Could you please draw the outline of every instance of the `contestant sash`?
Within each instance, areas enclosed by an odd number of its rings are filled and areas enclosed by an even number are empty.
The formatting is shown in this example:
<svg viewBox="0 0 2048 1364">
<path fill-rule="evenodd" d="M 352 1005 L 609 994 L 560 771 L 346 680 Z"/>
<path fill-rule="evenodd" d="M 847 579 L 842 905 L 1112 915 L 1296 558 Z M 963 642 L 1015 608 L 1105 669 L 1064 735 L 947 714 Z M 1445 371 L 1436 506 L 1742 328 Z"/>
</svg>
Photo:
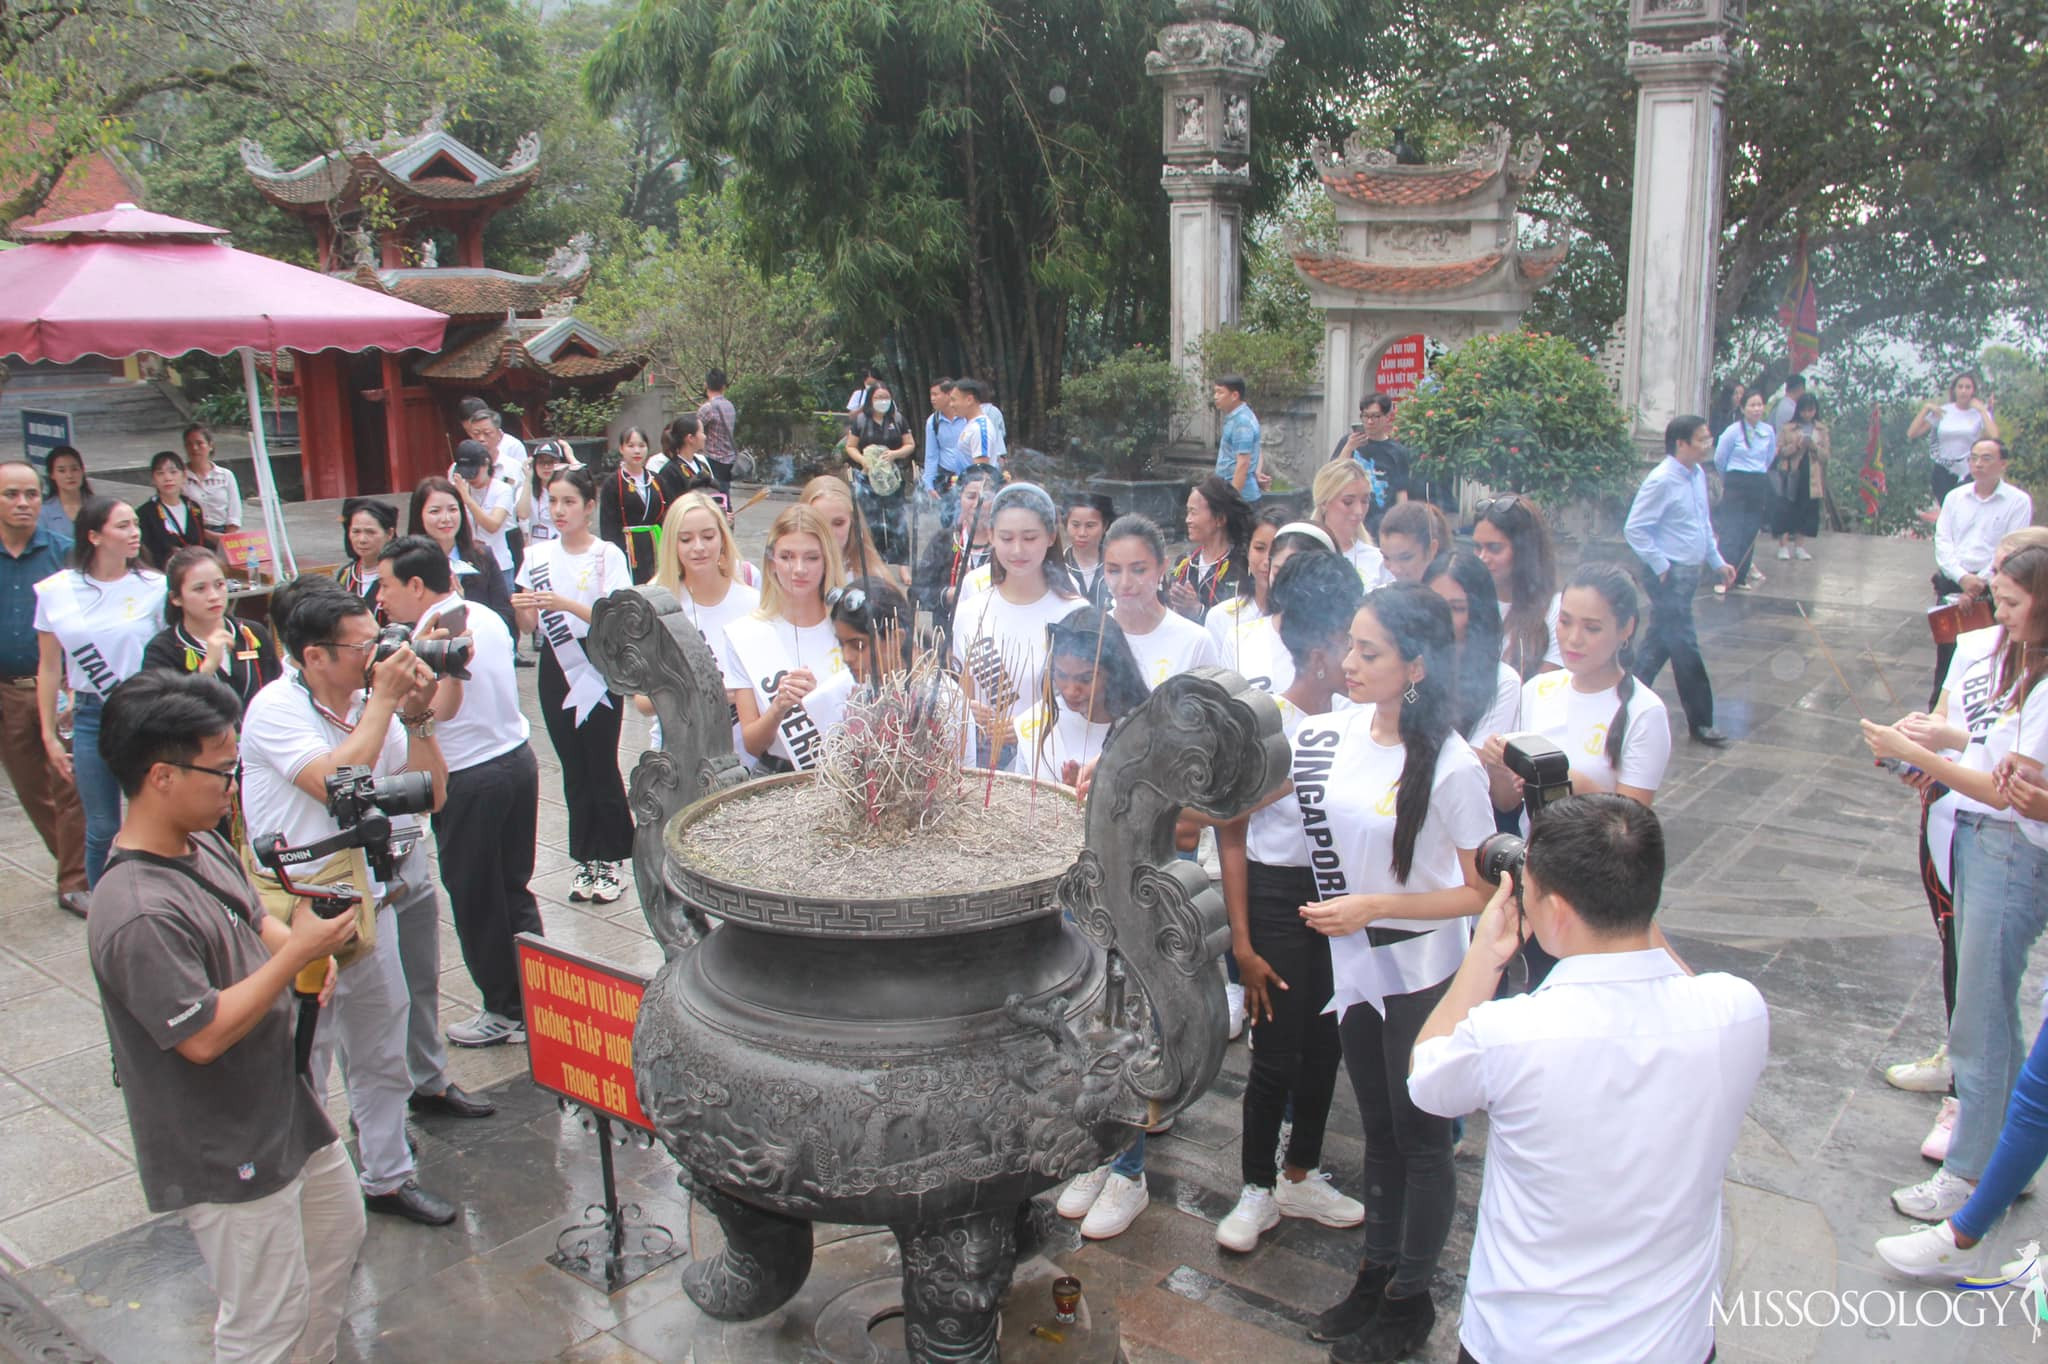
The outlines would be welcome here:
<svg viewBox="0 0 2048 1364">
<path fill-rule="evenodd" d="M 573 711 L 577 725 L 581 725 L 595 706 L 611 704 L 605 680 L 590 661 L 573 631 L 566 612 L 544 609 L 539 612 L 540 629 L 565 677 L 568 689 L 561 708 Z M 527 575 L 535 593 L 559 591 L 551 583 L 551 554 L 541 553 L 528 564 Z M 597 596 L 603 596 L 602 562 L 599 558 L 600 581 Z"/>
</svg>

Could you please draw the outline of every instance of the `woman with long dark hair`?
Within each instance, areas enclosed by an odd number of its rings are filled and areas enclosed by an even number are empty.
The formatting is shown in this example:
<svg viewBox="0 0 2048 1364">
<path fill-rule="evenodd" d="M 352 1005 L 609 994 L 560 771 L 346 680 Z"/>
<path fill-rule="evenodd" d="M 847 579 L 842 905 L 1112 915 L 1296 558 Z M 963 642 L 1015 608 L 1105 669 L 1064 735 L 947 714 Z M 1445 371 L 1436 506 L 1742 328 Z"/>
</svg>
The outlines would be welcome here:
<svg viewBox="0 0 2048 1364">
<path fill-rule="evenodd" d="M 672 464 L 665 464 L 658 474 L 649 468 L 650 443 L 644 430 L 630 426 L 619 435 L 617 465 L 599 487 L 599 532 L 601 537 L 620 548 L 627 558 L 635 585 L 643 584 L 655 575 L 658 559 L 653 528 L 660 526 L 670 503 L 680 490 L 680 477 L 670 472 Z"/>
<path fill-rule="evenodd" d="M 1114 724 L 1140 704 L 1150 692 L 1115 621 L 1101 608 L 1085 603 L 1048 627 L 1048 662 L 1039 702 L 1016 724 L 1017 744 L 1010 771 L 1072 787 L 1080 772 L 1100 757 Z"/>
<path fill-rule="evenodd" d="M 225 562 L 216 550 L 190 545 L 172 555 L 165 567 L 167 626 L 150 641 L 143 654 L 142 666 L 215 676 L 234 690 L 245 708 L 259 690 L 282 673 L 281 653 L 267 625 L 230 616 Z"/>
<path fill-rule="evenodd" d="M 1156 687 L 1169 677 L 1192 668 L 1217 665 L 1219 655 L 1214 638 L 1200 626 L 1168 609 L 1160 590 L 1166 571 L 1165 542 L 1157 526 L 1142 515 L 1126 514 L 1111 526 L 1104 540 L 1105 575 L 1109 583 L 1115 616 L 1149 686 Z"/>
<path fill-rule="evenodd" d="M 1805 541 L 1819 537 L 1820 509 L 1825 498 L 1825 472 L 1832 440 L 1828 426 L 1819 420 L 1817 398 L 1809 391 L 1796 399 L 1792 419 L 1778 428 L 1777 455 L 1770 474 L 1774 494 L 1765 527 L 1779 538 L 1778 560 L 1811 560 Z"/>
<path fill-rule="evenodd" d="M 466 600 L 494 611 L 504 620 L 515 641 L 515 663 L 520 666 L 533 666 L 516 652 L 517 626 L 509 585 L 492 553 L 477 543 L 464 500 L 449 479 L 431 476 L 419 482 L 410 501 L 407 534 L 430 538 L 450 558 L 456 588 Z"/>
<path fill-rule="evenodd" d="M 1455 642 L 1454 726 L 1483 756 L 1492 737 L 1514 733 L 1519 727 L 1523 681 L 1501 657 L 1501 618 L 1492 578 L 1483 562 L 1473 552 L 1460 550 L 1433 560 L 1425 570 L 1423 584 L 1445 600 L 1451 611 Z M 1496 761 L 1487 764 L 1490 793 L 1496 808 L 1496 824 L 1503 833 L 1519 830 L 1519 784 L 1503 763 Z"/>
<path fill-rule="evenodd" d="M 50 489 L 39 516 L 39 524 L 66 540 L 75 540 L 75 521 L 86 499 L 95 495 L 86 474 L 82 454 L 74 447 L 66 445 L 53 448 L 47 459 L 47 473 Z"/>
<path fill-rule="evenodd" d="M 1284 507 L 1269 504 L 1259 507 L 1245 550 L 1247 572 L 1234 596 L 1211 607 L 1202 621 L 1218 646 L 1220 664 L 1240 673 L 1249 680 L 1261 675 L 1249 669 L 1262 668 L 1278 639 L 1271 626 L 1270 588 L 1274 574 L 1273 548 L 1280 529 L 1291 521 L 1291 512 Z"/>
<path fill-rule="evenodd" d="M 593 605 L 607 594 L 631 583 L 623 551 L 594 535 L 597 489 L 587 470 L 560 467 L 547 485 L 547 514 L 559 534 L 529 546 L 512 599 L 521 632 L 538 631 L 544 642 L 538 677 L 539 706 L 559 761 L 568 820 L 569 853 L 578 866 L 568 899 L 610 904 L 624 893 L 617 866 L 632 855 L 633 822 L 617 762 L 622 703 L 584 651 Z"/>
<path fill-rule="evenodd" d="M 1312 1325 L 1312 1338 L 1344 1341 L 1332 1354 L 1339 1360 L 1399 1360 L 1422 1346 L 1436 1317 L 1429 1288 L 1456 1209 L 1452 1122 L 1420 1110 L 1407 1094 L 1408 1059 L 1418 1034 L 1464 957 L 1469 919 L 1483 908 L 1490 892 L 1476 865 L 1476 848 L 1495 828 L 1483 765 L 1455 728 L 1451 679 L 1454 638 L 1448 604 L 1425 587 L 1400 583 L 1371 593 L 1355 616 L 1343 665 L 1351 708 L 1303 722 L 1295 735 L 1294 794 L 1306 829 L 1329 841 L 1329 866 L 1318 864 L 1317 887 L 1324 898 L 1302 908 L 1308 925 L 1329 938 L 1345 1063 L 1357 1098 L 1366 1141 L 1364 1185 L 1368 1190 L 1363 1261 L 1351 1292 Z"/>
<path fill-rule="evenodd" d="M 1113 500 L 1100 494 L 1079 494 L 1069 498 L 1065 505 L 1062 526 L 1067 547 L 1065 557 L 1068 568 L 1083 596 L 1096 606 L 1107 605 L 1108 595 L 1103 576 L 1102 541 L 1108 527 L 1117 519 Z"/>
<path fill-rule="evenodd" d="M 1938 400 L 1925 403 L 1908 428 L 1908 440 L 1928 439 L 1934 467 L 1931 472 L 1931 491 L 1937 508 L 1950 491 L 1970 481 L 1967 458 L 1973 446 L 1982 439 L 2000 437 L 1997 420 L 1980 396 L 1978 376 L 1967 372 L 1954 375 L 1948 388 L 1946 403 Z"/>
<path fill-rule="evenodd" d="M 1325 1011 L 1334 987 L 1328 940 L 1305 922 L 1300 909 L 1319 899 L 1300 810 L 1284 786 L 1246 818 L 1217 826 L 1222 888 L 1252 1041 L 1251 1063 L 1241 1106 L 1241 1192 L 1236 1206 L 1218 1225 L 1216 1241 L 1227 1250 L 1247 1252 L 1284 1216 L 1304 1217 L 1334 1227 L 1357 1226 L 1363 1217 L 1362 1205 L 1337 1191 L 1320 1172 L 1323 1138 L 1341 1058 L 1338 1019 Z M 1276 696 L 1284 731 L 1291 740 L 1306 719 L 1327 715 L 1345 686 L 1342 669 L 1351 623 L 1365 595 L 1353 566 L 1330 550 L 1296 552 L 1274 576 L 1272 595 L 1279 607 L 1280 633 L 1294 664 L 1294 681 Z M 1275 1158 L 1284 1117 L 1293 1119 L 1283 1164 Z"/>
<path fill-rule="evenodd" d="M 149 475 L 156 492 L 136 509 L 142 540 L 143 559 L 162 572 L 179 550 L 192 546 L 205 547 L 210 538 L 200 505 L 185 496 L 186 472 L 183 460 L 173 451 L 163 450 L 152 456 Z"/>
<path fill-rule="evenodd" d="M 1474 548 L 1492 576 L 1502 617 L 1503 658 L 1525 679 L 1563 665 L 1554 636 L 1559 603 L 1555 551 L 1541 511 L 1525 494 L 1506 494 L 1479 504 L 1472 532 Z"/>
<path fill-rule="evenodd" d="M 1378 528 L 1379 545 L 1387 571 L 1394 581 L 1414 583 L 1423 581 L 1426 569 L 1453 548 L 1453 539 L 1447 516 L 1432 503 L 1412 499 L 1388 509 Z"/>
<path fill-rule="evenodd" d="M 1246 548 L 1256 519 L 1252 508 L 1227 481 L 1213 475 L 1196 485 L 1188 495 L 1185 515 L 1190 551 L 1174 565 L 1167 581 L 1167 602 L 1175 611 L 1197 622 L 1203 621 L 1208 611 L 1223 601 L 1236 597 L 1249 573 Z"/>
<path fill-rule="evenodd" d="M 1040 701 L 1047 656 L 1047 627 L 1068 615 L 1082 599 L 1067 570 L 1059 541 L 1057 511 L 1050 497 L 1034 483 L 1014 483 L 997 494 L 989 512 L 993 549 L 988 590 L 962 597 L 951 642 L 953 661 L 960 669 L 978 734 L 977 765 L 1000 768 L 1010 764 L 1016 721 Z"/>
<path fill-rule="evenodd" d="M 70 569 L 37 582 L 34 624 L 38 637 L 37 696 L 44 747 L 52 767 L 66 780 L 75 780 L 86 819 L 85 861 L 88 886 L 97 884 L 121 820 L 121 791 L 98 746 L 102 703 L 117 684 L 141 670 L 146 647 L 162 626 L 164 578 L 141 564 L 141 531 L 133 508 L 113 498 L 87 497 L 78 512 Z M 57 730 L 59 694 L 68 687 L 72 695 L 72 745 L 67 749 Z"/>
<path fill-rule="evenodd" d="M 1547 737 L 1563 750 L 1569 762 L 1572 790 L 1577 794 L 1620 794 L 1649 806 L 1662 781 L 1671 750 L 1670 718 L 1660 697 L 1633 677 L 1634 647 L 1641 623 L 1640 599 L 1634 579 L 1618 563 L 1582 563 L 1564 586 L 1558 631 L 1564 670 L 1535 676 L 1523 685 L 1518 729 Z M 1484 738 L 1484 759 L 1495 768 L 1503 761 L 1505 734 Z M 1518 792 L 1504 809 L 1520 806 Z"/>
<path fill-rule="evenodd" d="M 2021 818 L 1998 771 L 2003 766 L 2038 786 L 2048 740 L 2048 690 L 2039 685 L 2048 674 L 2048 549 L 2028 547 L 2009 554 L 1992 582 L 1995 617 L 2005 636 L 1982 666 L 1996 718 L 1953 759 L 1911 736 L 1915 725 L 1862 723 L 1872 755 L 1909 764 L 1957 795 L 1953 859 L 1955 918 L 1959 928 L 1955 1006 L 1950 1028 L 1949 1054 L 1959 1106 L 1941 1167 L 1929 1180 L 1893 1191 L 1892 1204 L 1902 1214 L 1932 1223 L 1952 1216 L 1969 1200 L 1986 1169 L 2026 1052 L 2017 999 L 2030 951 L 2048 919 L 2048 826 Z"/>
</svg>

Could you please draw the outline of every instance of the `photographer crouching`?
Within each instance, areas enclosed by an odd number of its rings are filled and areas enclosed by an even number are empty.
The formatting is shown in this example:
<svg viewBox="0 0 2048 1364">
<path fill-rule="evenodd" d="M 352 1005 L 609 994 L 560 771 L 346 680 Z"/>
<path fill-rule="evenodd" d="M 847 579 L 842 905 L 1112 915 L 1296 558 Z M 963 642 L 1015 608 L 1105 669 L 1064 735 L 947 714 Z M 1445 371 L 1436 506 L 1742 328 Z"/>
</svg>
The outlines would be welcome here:
<svg viewBox="0 0 2048 1364">
<path fill-rule="evenodd" d="M 265 867 L 280 859 L 265 844 L 274 835 L 291 851 L 333 840 L 349 846 L 328 854 L 290 860 L 289 879 L 308 884 L 343 881 L 365 890 L 374 913 L 371 944 L 362 960 L 349 961 L 315 1034 L 308 1072 L 317 1093 L 326 1094 L 330 1060 L 337 1057 L 359 1141 L 362 1190 L 369 1210 L 442 1226 L 455 1217 L 454 1205 L 419 1187 L 405 1129 L 409 1107 L 464 1117 L 487 1117 L 494 1109 L 452 1085 L 440 1036 L 438 910 L 421 826 L 410 815 L 438 807 L 446 789 L 446 769 L 430 716 L 439 674 L 399 638 L 383 639 L 367 601 L 326 578 L 315 578 L 294 595 L 279 630 L 295 670 L 268 684 L 252 699 L 243 725 L 243 812 L 249 837 Z M 356 787 L 410 772 L 424 776 L 431 785 L 393 819 L 380 847 L 365 839 Z M 367 848 L 386 868 L 367 866 L 355 847 Z"/>
<path fill-rule="evenodd" d="M 1488 1112 L 1487 1163 L 1460 1327 L 1461 1361 L 1694 1364 L 1714 1357 L 1711 1309 L 1717 1283 L 1723 1174 L 1769 1048 L 1767 1008 L 1753 984 L 1724 973 L 1692 975 L 1654 924 L 1665 863 L 1662 829 L 1651 810 L 1623 796 L 1584 794 L 1550 803 L 1534 820 L 1524 864 L 1512 835 L 1480 849 L 1501 879 L 1450 989 L 1427 1020 L 1412 1052 L 1409 1092 L 1417 1107 L 1443 1117 Z M 1533 993 L 1494 999 L 1505 969 L 1528 934 L 1559 961 Z"/>
<path fill-rule="evenodd" d="M 530 888 L 537 847 L 538 771 L 517 689 L 513 635 L 493 611 L 469 609 L 455 590 L 450 557 L 431 539 L 409 535 L 388 543 L 380 553 L 379 600 L 389 618 L 423 632 L 438 628 L 473 641 L 467 677 L 442 676 L 424 720 L 437 731 L 447 770 L 447 795 L 431 821 L 440 852 L 440 872 L 466 966 L 481 995 L 482 1009 L 474 1019 L 449 1028 L 448 1041 L 471 1048 L 526 1041 L 515 939 L 520 932 L 543 933 L 537 901 Z"/>
<path fill-rule="evenodd" d="M 106 700 L 100 728 L 101 750 L 129 805 L 88 917 L 89 950 L 146 1199 L 152 1212 L 184 1211 L 219 1302 L 214 1328 L 215 1361 L 332 1360 L 350 1272 L 365 1234 L 364 1210 L 349 1155 L 294 1060 L 290 995 L 296 975 L 347 945 L 357 932 L 353 916 L 295 913 L 289 928 L 266 913 L 234 849 L 216 830 L 230 811 L 237 772 L 239 699 L 212 677 L 149 669 L 119 684 Z"/>
</svg>

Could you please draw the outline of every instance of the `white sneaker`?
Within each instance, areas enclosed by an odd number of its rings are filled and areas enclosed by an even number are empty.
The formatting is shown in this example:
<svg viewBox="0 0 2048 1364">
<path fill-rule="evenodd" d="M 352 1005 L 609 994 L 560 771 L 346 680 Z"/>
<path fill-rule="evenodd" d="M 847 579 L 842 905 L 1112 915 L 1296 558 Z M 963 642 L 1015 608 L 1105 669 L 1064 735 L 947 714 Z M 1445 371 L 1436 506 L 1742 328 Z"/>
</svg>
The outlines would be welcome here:
<svg viewBox="0 0 2048 1364">
<path fill-rule="evenodd" d="M 1874 1246 L 1878 1256 L 1896 1272 L 1910 1278 L 1952 1282 L 1980 1274 L 1987 1258 L 1985 1240 L 1966 1250 L 1956 1246 L 1951 1225 L 1945 1220 L 1938 1224 L 1902 1234 L 1878 1239 Z"/>
<path fill-rule="evenodd" d="M 1910 1092 L 1945 1093 L 1952 1085 L 1952 1073 L 1945 1044 L 1931 1055 L 1916 1061 L 1899 1063 L 1888 1067 L 1885 1072 L 1885 1081 L 1896 1088 Z"/>
<path fill-rule="evenodd" d="M 1362 1223 L 1364 1211 L 1362 1203 L 1343 1194 L 1332 1185 L 1324 1172 L 1312 1169 L 1302 1181 L 1294 1182 L 1282 1177 L 1275 1182 L 1274 1202 L 1283 1216 L 1311 1219 L 1331 1228 L 1355 1227 Z"/>
<path fill-rule="evenodd" d="M 1958 1211 L 1968 1202 L 1975 1190 L 1975 1183 L 1953 1175 L 1944 1167 L 1924 1182 L 1895 1190 L 1891 1196 L 1892 1205 L 1902 1214 L 1920 1221 L 1933 1222 L 1944 1220 Z"/>
<path fill-rule="evenodd" d="M 1943 1098 L 1937 1120 L 1922 1144 L 1921 1153 L 1924 1158 L 1938 1163 L 1945 1162 L 1959 1107 L 1958 1102 L 1954 1097 Z"/>
<path fill-rule="evenodd" d="M 1793 549 L 1793 557 L 1798 560 L 1809 561 L 1813 560 L 1813 555 L 1802 545 L 1795 545 Z"/>
<path fill-rule="evenodd" d="M 1105 1165 L 1076 1177 L 1062 1191 L 1056 1203 L 1056 1211 L 1064 1219 L 1083 1219 L 1092 1207 L 1111 1173 L 1111 1165 Z"/>
<path fill-rule="evenodd" d="M 510 1044 L 525 1045 L 527 1038 L 523 1023 L 483 1010 L 469 1021 L 451 1026 L 446 1035 L 449 1042 L 460 1047 L 479 1048 Z"/>
<path fill-rule="evenodd" d="M 1245 1022 L 1245 996 L 1243 987 L 1238 984 L 1226 984 L 1226 995 L 1228 1010 L 1228 1037 L 1234 1041 L 1243 1033 Z"/>
<path fill-rule="evenodd" d="M 607 861 L 593 863 L 595 871 L 590 897 L 593 902 L 603 904 L 615 902 L 621 898 L 624 889 L 615 864 Z"/>
<path fill-rule="evenodd" d="M 1112 1172 L 1082 1222 L 1080 1230 L 1084 1238 L 1098 1240 L 1113 1238 L 1127 1229 L 1149 1204 L 1149 1193 L 1142 1173 L 1135 1181 Z"/>
<path fill-rule="evenodd" d="M 1218 1244 L 1228 1250 L 1243 1253 L 1254 1250 L 1261 1234 L 1272 1229 L 1282 1219 L 1274 1192 L 1251 1184 L 1244 1184 L 1236 1207 L 1217 1225 L 1216 1238 Z"/>
<path fill-rule="evenodd" d="M 1793 556 L 1789 546 L 1784 545 L 1780 545 L 1777 551 L 1776 557 L 1780 560 L 1787 561 L 1791 560 Z"/>
<path fill-rule="evenodd" d="M 580 902 L 592 900 L 597 881 L 596 864 L 591 862 L 579 863 L 568 897 L 571 902 Z"/>
</svg>

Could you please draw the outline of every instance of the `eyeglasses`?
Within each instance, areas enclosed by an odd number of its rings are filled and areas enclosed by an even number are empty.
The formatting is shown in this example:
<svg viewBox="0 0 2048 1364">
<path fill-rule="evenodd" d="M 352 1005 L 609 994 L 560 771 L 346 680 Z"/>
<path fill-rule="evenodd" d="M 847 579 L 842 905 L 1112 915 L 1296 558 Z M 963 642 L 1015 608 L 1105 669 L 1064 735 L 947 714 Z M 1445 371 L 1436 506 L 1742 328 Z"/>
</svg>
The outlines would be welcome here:
<svg viewBox="0 0 2048 1364">
<path fill-rule="evenodd" d="M 202 765 L 180 762 L 166 762 L 167 765 L 185 770 L 203 773 L 219 778 L 230 788 L 239 780 L 239 767 L 232 767 L 225 770 Z"/>
<path fill-rule="evenodd" d="M 356 643 L 344 643 L 337 641 L 322 641 L 316 647 L 322 647 L 336 651 L 358 651 L 374 649 L 380 641 L 373 639 Z"/>
</svg>

